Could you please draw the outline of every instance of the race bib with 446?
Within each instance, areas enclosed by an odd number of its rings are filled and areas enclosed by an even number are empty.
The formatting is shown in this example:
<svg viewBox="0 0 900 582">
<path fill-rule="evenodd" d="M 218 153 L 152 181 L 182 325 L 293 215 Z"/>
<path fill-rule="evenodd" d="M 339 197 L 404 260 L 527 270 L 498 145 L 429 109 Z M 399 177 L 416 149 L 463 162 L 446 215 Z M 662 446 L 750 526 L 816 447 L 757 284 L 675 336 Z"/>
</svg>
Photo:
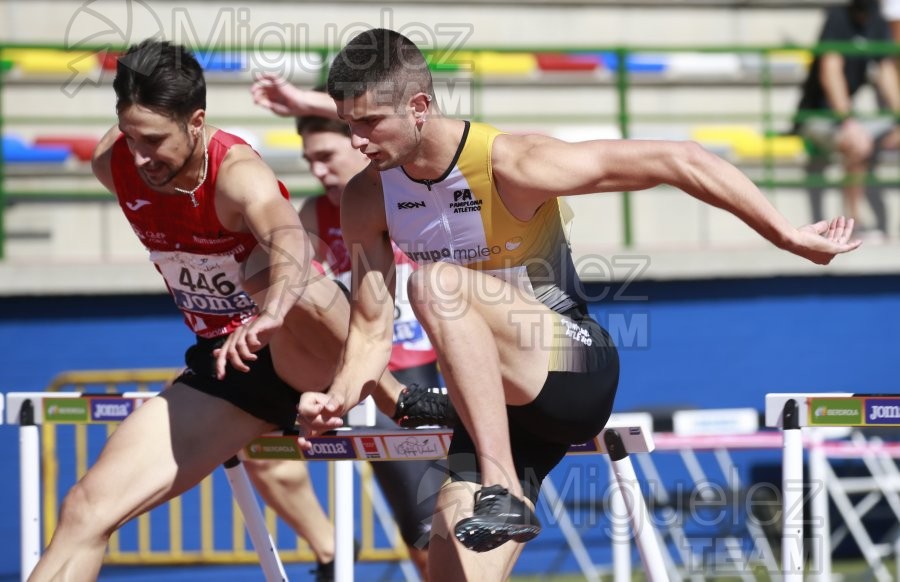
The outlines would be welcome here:
<svg viewBox="0 0 900 582">
<path fill-rule="evenodd" d="M 195 332 L 204 335 L 214 328 L 221 333 L 227 333 L 257 313 L 255 301 L 242 289 L 240 277 L 240 264 L 230 255 L 203 255 L 177 251 L 152 251 L 150 257 L 165 279 L 176 304 L 184 313 L 189 324 Z"/>
</svg>

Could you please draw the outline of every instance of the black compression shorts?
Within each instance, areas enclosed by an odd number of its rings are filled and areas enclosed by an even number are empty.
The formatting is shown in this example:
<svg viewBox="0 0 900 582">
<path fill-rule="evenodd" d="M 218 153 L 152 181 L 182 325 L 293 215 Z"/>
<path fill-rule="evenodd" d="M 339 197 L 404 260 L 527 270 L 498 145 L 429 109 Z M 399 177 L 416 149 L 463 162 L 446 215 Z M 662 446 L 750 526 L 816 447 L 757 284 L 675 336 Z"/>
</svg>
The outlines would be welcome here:
<svg viewBox="0 0 900 582">
<path fill-rule="evenodd" d="M 617 351 L 608 333 L 595 321 L 580 310 L 576 309 L 563 315 L 584 331 L 590 339 L 590 347 L 579 346 L 578 358 L 587 367 L 585 372 L 550 371 L 544 385 L 535 400 L 523 406 L 507 406 L 507 410 L 513 458 L 518 476 L 526 496 L 536 503 L 541 482 L 566 454 L 570 445 L 588 442 L 602 430 L 610 416 L 619 379 L 619 361 Z M 474 444 L 466 429 L 460 424 L 455 428 L 448 456 L 450 476 L 453 481 L 480 482 L 480 472 Z"/>
<path fill-rule="evenodd" d="M 300 394 L 278 376 L 275 371 L 268 346 L 257 352 L 257 361 L 246 362 L 250 370 L 246 373 L 234 369 L 229 363 L 226 367 L 226 374 L 224 380 L 218 380 L 215 376 L 215 360 L 211 352 L 223 344 L 227 336 L 209 339 L 197 336 L 197 342 L 186 351 L 185 356 L 186 370 L 175 380 L 207 394 L 227 401 L 255 417 L 271 423 L 282 429 L 291 428 L 295 425 Z"/>
</svg>

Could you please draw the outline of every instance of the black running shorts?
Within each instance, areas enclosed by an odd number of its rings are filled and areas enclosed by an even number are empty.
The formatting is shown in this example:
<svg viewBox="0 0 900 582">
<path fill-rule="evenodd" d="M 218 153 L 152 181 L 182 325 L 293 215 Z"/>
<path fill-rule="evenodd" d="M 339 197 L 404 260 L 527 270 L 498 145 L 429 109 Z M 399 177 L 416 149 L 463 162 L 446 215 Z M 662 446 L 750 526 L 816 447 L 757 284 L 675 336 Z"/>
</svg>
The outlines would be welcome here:
<svg viewBox="0 0 900 582">
<path fill-rule="evenodd" d="M 575 362 L 584 371 L 564 371 L 551 369 L 544 385 L 535 400 L 523 406 L 507 406 L 507 410 L 513 459 L 518 476 L 526 496 L 536 503 L 541 483 L 546 476 L 563 458 L 571 445 L 589 441 L 602 430 L 610 416 L 619 378 L 619 364 L 618 353 L 608 333 L 595 321 L 579 309 L 574 309 L 561 316 L 571 331 L 572 341 L 556 348 L 563 351 L 553 361 Z M 455 428 L 448 456 L 450 478 L 455 481 L 480 482 L 480 471 L 473 441 L 461 423 Z"/>
<path fill-rule="evenodd" d="M 264 420 L 284 429 L 294 427 L 296 420 L 300 394 L 284 381 L 276 374 L 268 346 L 257 352 L 257 360 L 246 362 L 250 370 L 246 373 L 234 369 L 229 363 L 226 367 L 226 374 L 224 380 L 218 380 L 215 375 L 215 359 L 211 352 L 223 344 L 227 336 L 209 339 L 197 336 L 197 342 L 186 351 L 185 360 L 187 368 L 175 381 L 181 383 L 207 394 L 227 401 L 255 417 Z"/>
</svg>

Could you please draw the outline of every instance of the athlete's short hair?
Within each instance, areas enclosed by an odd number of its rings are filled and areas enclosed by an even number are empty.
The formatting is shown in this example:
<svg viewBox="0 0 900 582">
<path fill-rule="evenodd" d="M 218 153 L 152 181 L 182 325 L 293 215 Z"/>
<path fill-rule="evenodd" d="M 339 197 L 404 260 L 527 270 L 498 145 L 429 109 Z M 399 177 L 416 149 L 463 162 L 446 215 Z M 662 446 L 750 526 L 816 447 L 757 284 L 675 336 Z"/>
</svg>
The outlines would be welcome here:
<svg viewBox="0 0 900 582">
<path fill-rule="evenodd" d="M 409 96 L 423 92 L 434 98 L 432 77 L 425 57 L 416 45 L 406 37 L 394 31 L 386 29 L 371 29 L 356 36 L 338 53 L 331 65 L 327 85 L 328 95 L 337 100 L 353 99 L 370 91 L 375 92 L 376 100 L 390 100 L 394 106 L 401 106 Z"/>
<path fill-rule="evenodd" d="M 116 110 L 118 114 L 131 106 L 137 104 L 177 121 L 185 123 L 196 110 L 206 108 L 206 86 L 203 70 L 196 58 L 183 46 L 150 38 L 130 47 L 126 53 L 118 59 L 116 75 L 113 85 L 117 97 Z"/>
<path fill-rule="evenodd" d="M 349 125 L 345 122 L 335 119 L 317 116 L 304 116 L 297 118 L 296 123 L 297 132 L 301 135 L 305 133 L 337 133 L 349 138 L 351 134 Z"/>
</svg>

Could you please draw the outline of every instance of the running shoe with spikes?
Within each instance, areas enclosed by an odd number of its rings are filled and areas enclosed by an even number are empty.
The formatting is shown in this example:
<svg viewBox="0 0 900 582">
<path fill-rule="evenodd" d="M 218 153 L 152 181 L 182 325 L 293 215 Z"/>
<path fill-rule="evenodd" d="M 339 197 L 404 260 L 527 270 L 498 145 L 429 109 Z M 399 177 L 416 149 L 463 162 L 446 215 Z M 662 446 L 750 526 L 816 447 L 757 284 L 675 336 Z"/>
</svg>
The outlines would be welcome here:
<svg viewBox="0 0 900 582">
<path fill-rule="evenodd" d="M 524 501 L 511 495 L 507 489 L 497 485 L 481 488 L 475 495 L 474 513 L 472 517 L 466 518 L 458 522 L 455 527 L 455 536 L 465 547 L 476 552 L 487 552 L 511 540 L 524 543 L 536 537 L 541 532 L 541 526 L 535 514 Z"/>
<path fill-rule="evenodd" d="M 439 387 L 422 387 L 415 384 L 411 384 L 404 388 L 399 397 L 393 418 L 400 426 L 410 428 L 428 425 L 436 425 L 453 427 L 458 423 L 458 418 L 445 388 Z"/>
</svg>

